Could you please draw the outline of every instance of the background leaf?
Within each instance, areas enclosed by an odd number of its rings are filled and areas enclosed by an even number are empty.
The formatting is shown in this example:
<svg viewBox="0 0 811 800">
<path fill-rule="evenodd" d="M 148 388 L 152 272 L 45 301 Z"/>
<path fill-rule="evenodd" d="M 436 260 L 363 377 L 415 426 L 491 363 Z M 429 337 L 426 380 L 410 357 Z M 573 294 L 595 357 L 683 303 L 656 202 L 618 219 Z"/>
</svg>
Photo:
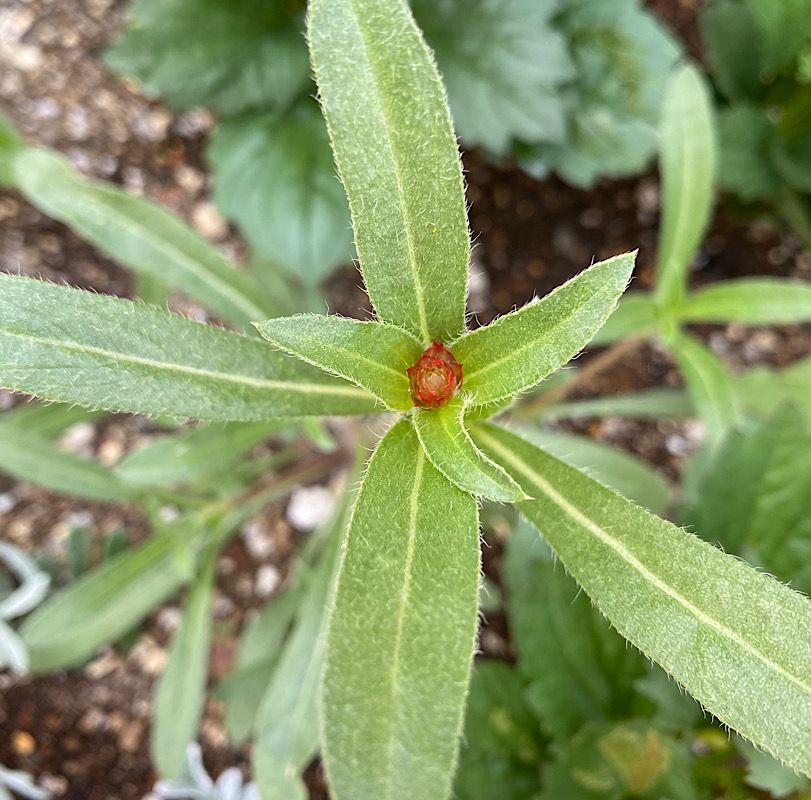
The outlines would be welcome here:
<svg viewBox="0 0 811 800">
<path fill-rule="evenodd" d="M 638 292 L 625 294 L 620 300 L 615 310 L 589 343 L 593 346 L 605 345 L 632 335 L 639 335 L 645 332 L 651 332 L 656 327 L 656 309 L 650 294 Z"/>
<path fill-rule="evenodd" d="M 309 6 L 309 34 L 311 58 L 340 174 L 350 202 L 357 249 L 368 293 L 381 319 L 413 332 L 426 347 L 433 339 L 448 342 L 464 330 L 469 250 L 469 238 L 459 156 L 441 81 L 432 58 L 403 0 L 313 0 Z"/>
</svg>

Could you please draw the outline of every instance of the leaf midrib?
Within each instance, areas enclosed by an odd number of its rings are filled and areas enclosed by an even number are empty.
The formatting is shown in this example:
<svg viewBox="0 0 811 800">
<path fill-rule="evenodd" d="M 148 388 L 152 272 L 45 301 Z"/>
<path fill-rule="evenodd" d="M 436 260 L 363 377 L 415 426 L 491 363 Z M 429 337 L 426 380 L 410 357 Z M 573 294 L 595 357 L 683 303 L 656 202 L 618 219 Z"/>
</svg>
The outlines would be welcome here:
<svg viewBox="0 0 811 800">
<path fill-rule="evenodd" d="M 292 382 L 264 379 L 213 371 L 181 364 L 161 362 L 149 358 L 105 350 L 101 348 L 10 331 L 6 329 L 0 329 L 6 335 L 56 348 L 99 357 L 112 361 L 117 365 L 128 363 L 168 372 L 174 372 L 263 389 L 276 389 L 306 393 L 333 394 L 374 399 L 372 395 L 365 390 L 350 386 L 326 386 L 321 384 Z"/>
<path fill-rule="evenodd" d="M 571 504 L 531 467 L 483 429 L 479 427 L 479 435 L 508 462 L 525 476 L 569 517 L 589 531 L 643 577 L 649 583 L 676 602 L 701 622 L 713 629 L 724 638 L 730 640 L 762 662 L 768 668 L 779 674 L 797 686 L 811 698 L 811 687 L 748 642 L 737 633 L 694 604 L 647 567 L 621 542 L 613 538 L 609 533 Z"/>
</svg>

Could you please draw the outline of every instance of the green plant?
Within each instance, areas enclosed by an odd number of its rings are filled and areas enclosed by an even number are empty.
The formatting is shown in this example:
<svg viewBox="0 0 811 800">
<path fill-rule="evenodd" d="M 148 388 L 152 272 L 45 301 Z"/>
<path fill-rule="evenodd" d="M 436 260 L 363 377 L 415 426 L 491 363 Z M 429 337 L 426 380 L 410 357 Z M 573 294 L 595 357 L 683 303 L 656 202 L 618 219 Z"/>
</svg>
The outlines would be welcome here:
<svg viewBox="0 0 811 800">
<path fill-rule="evenodd" d="M 114 70 L 136 77 L 148 94 L 162 96 L 177 110 L 206 105 L 219 114 L 219 124 L 208 152 L 214 175 L 214 198 L 222 212 L 237 223 L 268 270 L 279 269 L 310 291 L 337 266 L 351 261 L 353 250 L 345 198 L 336 182 L 327 137 L 315 105 L 303 38 L 305 2 L 273 1 L 261 10 L 246 0 L 224 4 L 210 0 L 135 0 L 130 7 L 130 26 L 106 56 Z M 445 81 L 456 128 L 466 146 L 479 146 L 497 160 L 516 154 L 521 165 L 537 176 L 554 170 L 576 185 L 592 185 L 601 174 L 626 175 L 642 171 L 655 151 L 661 90 L 679 49 L 662 27 L 633 0 L 412 0 L 412 10 L 436 56 Z"/>
<path fill-rule="evenodd" d="M 517 435 L 486 420 L 573 357 L 605 322 L 628 283 L 634 260 L 630 253 L 594 265 L 551 294 L 474 331 L 464 329 L 469 243 L 459 158 L 439 75 L 407 7 L 401 0 L 314 0 L 308 17 L 311 56 L 340 174 L 347 193 L 363 275 L 379 320 L 371 322 L 315 315 L 271 319 L 257 325 L 269 344 L 181 319 L 155 308 L 12 276 L 0 276 L 0 384 L 49 399 L 150 414 L 244 421 L 387 411 L 399 415 L 370 458 L 349 522 L 330 614 L 323 678 L 322 749 L 333 794 L 338 798 L 446 797 L 450 792 L 476 635 L 479 587 L 478 497 L 515 502 L 612 625 L 724 722 L 803 773 L 811 773 L 811 680 L 807 648 L 811 608 L 805 597 L 640 507 Z M 94 633 L 100 643 L 146 609 L 196 573 L 188 607 L 165 677 L 177 691 L 158 691 L 164 702 L 200 694 L 198 668 L 182 676 L 184 654 L 202 652 L 207 635 L 204 616 L 217 544 L 230 531 L 235 510 L 203 507 L 195 529 L 179 528 L 152 538 L 137 554 L 149 564 L 125 606 L 123 592 L 103 614 L 109 630 Z M 32 652 L 61 630 L 64 661 L 78 660 L 76 629 L 99 601 L 101 580 L 86 580 L 71 604 L 53 605 L 28 620 L 22 633 Z M 268 759 L 256 768 L 261 791 L 271 797 L 285 779 L 285 797 L 304 796 L 294 776 L 309 756 L 293 734 L 268 746 Z M 446 403 L 434 408 L 415 406 L 407 372 L 436 341 L 444 344 L 463 368 L 461 388 L 449 363 L 421 363 L 427 385 Z M 124 584 L 136 582 L 132 572 L 113 562 L 106 569 Z M 678 230 L 672 247 L 689 251 L 689 232 Z M 193 716 L 185 713 L 176 739 L 188 737 Z M 318 639 L 327 588 L 311 635 Z M 161 752 L 184 754 L 176 740 Z M 19 169 L 25 154 L 11 160 Z"/>
</svg>

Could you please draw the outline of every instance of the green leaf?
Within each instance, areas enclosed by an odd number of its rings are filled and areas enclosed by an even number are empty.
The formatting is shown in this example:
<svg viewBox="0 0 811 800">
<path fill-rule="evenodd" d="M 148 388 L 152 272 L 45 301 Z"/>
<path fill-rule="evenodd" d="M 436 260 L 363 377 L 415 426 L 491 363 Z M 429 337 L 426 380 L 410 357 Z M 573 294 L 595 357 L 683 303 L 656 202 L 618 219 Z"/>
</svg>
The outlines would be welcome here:
<svg viewBox="0 0 811 800">
<path fill-rule="evenodd" d="M 738 402 L 746 411 L 761 417 L 769 417 L 783 404 L 790 404 L 799 410 L 810 424 L 811 422 L 811 358 L 806 358 L 780 370 L 769 367 L 760 367 L 733 378 L 733 388 Z"/>
<path fill-rule="evenodd" d="M 412 419 L 420 442 L 429 460 L 448 480 L 459 488 L 475 496 L 506 503 L 526 498 L 525 494 L 507 473 L 483 454 L 472 442 L 464 424 L 465 405 L 462 397 L 458 396 L 444 406 L 436 409 L 415 408 Z"/>
<path fill-rule="evenodd" d="M 51 438 L 59 435 L 71 427 L 80 423 L 91 422 L 104 415 L 104 412 L 93 411 L 69 404 L 44 403 L 31 400 L 24 404 L 17 405 L 11 410 L 3 413 L 1 418 L 3 424 L 14 425 L 25 430 L 33 430 L 42 437 Z"/>
<path fill-rule="evenodd" d="M 313 0 L 309 7 L 309 39 L 311 58 L 338 168 L 349 199 L 358 254 L 368 293 L 381 319 L 413 332 L 426 347 L 433 339 L 448 342 L 464 331 L 469 251 L 469 239 L 459 156 L 441 81 L 432 58 L 403 0 Z"/>
<path fill-rule="evenodd" d="M 376 408 L 374 399 L 365 391 L 277 352 L 265 343 L 197 323 L 145 305 L 16 276 L 0 275 L 0 386 L 59 401 L 155 415 L 187 416 L 211 420 L 260 420 L 274 417 L 366 413 Z"/>
<path fill-rule="evenodd" d="M 217 548 L 212 547 L 201 572 L 194 582 L 187 598 L 181 625 L 170 647 L 166 666 L 157 685 L 154 703 L 154 718 L 151 731 L 150 751 L 152 759 L 162 776 L 177 779 L 184 773 L 188 745 L 196 740 L 204 704 L 211 635 L 211 608 L 215 575 Z"/>
<path fill-rule="evenodd" d="M 286 114 L 247 114 L 221 121 L 207 153 L 214 172 L 214 199 L 223 214 L 236 222 L 261 256 L 298 277 L 306 285 L 316 285 L 336 267 L 352 260 L 354 254 L 346 197 L 336 176 L 325 126 L 315 104 L 309 99 Z M 254 321 L 268 315 L 253 316 Z"/>
<path fill-rule="evenodd" d="M 589 343 L 593 346 L 598 346 L 612 343 L 630 336 L 635 336 L 654 332 L 657 323 L 656 310 L 651 294 L 636 292 L 624 295 L 620 300 L 615 310 Z"/>
<path fill-rule="evenodd" d="M 65 159 L 53 152 L 29 149 L 15 160 L 15 183 L 26 198 L 46 214 L 66 224 L 118 263 L 178 290 L 205 305 L 223 318 L 241 326 L 274 312 L 273 307 L 262 299 L 262 290 L 248 274 L 237 269 L 212 246 L 176 217 L 158 206 L 108 185 L 86 179 Z"/>
<path fill-rule="evenodd" d="M 782 0 L 778 4 L 768 0 L 744 0 L 761 33 L 761 39 L 763 47 L 763 54 L 762 70 L 767 73 L 774 73 L 789 64 L 803 47 L 811 42 L 811 36 L 809 32 L 808 21 L 811 16 L 811 0 Z"/>
<path fill-rule="evenodd" d="M 654 516 L 512 434 L 489 425 L 477 428 L 476 442 L 538 499 L 518 503 L 519 510 L 538 528 L 570 572 L 616 629 L 651 659 L 657 662 L 720 720 L 804 774 L 811 774 L 811 662 L 808 657 L 808 643 L 811 632 L 811 605 L 805 597 L 698 538 Z"/>
<path fill-rule="evenodd" d="M 252 0 L 230 0 L 226 4 L 213 0 L 136 0 L 130 8 L 131 27 L 106 55 L 107 64 L 115 70 L 136 76 L 148 93 L 164 95 L 172 106 L 181 110 L 208 105 L 227 115 L 249 108 L 285 108 L 308 84 L 306 54 L 301 42 L 301 15 L 298 4 L 268 3 L 259 8 Z"/>
<path fill-rule="evenodd" d="M 413 406 L 406 370 L 416 362 L 424 349 L 410 333 L 387 323 L 366 322 L 335 316 L 303 314 L 290 317 L 273 319 L 256 325 L 263 337 L 279 348 L 332 374 L 345 378 L 370 391 L 391 409 L 408 410 Z"/>
<path fill-rule="evenodd" d="M 691 416 L 695 409 L 686 392 L 672 389 L 652 389 L 634 393 L 592 398 L 555 405 L 545 409 L 540 413 L 543 419 L 548 420 L 614 416 L 620 417 L 657 418 L 682 418 Z"/>
<path fill-rule="evenodd" d="M 0 186 L 11 186 L 14 182 L 14 172 L 13 165 L 16 158 L 25 148 L 24 142 L 8 118 L 0 111 Z"/>
<path fill-rule="evenodd" d="M 545 733 L 564 741 L 573 735 L 589 720 L 609 720 L 620 708 L 630 714 L 634 680 L 645 671 L 645 661 L 639 653 L 628 648 L 626 642 L 599 614 L 571 577 L 554 560 L 550 550 L 539 538 L 533 527 L 522 521 L 512 532 L 503 564 L 503 573 L 508 599 L 508 619 L 518 657 L 518 667 L 528 683 L 525 700 L 537 716 Z"/>
<path fill-rule="evenodd" d="M 277 422 L 239 423 L 201 427 L 153 439 L 143 446 L 128 453 L 115 469 L 115 474 L 124 481 L 134 485 L 159 487 L 177 483 L 189 483 L 227 472 L 250 448 L 268 438 L 284 424 Z"/>
<path fill-rule="evenodd" d="M 675 355 L 687 385 L 688 391 L 698 414 L 707 427 L 707 440 L 713 446 L 718 443 L 728 429 L 739 422 L 739 413 L 731 379 L 720 359 L 695 337 L 684 334 L 678 334 L 673 341 Z"/>
<path fill-rule="evenodd" d="M 188 568 L 177 554 L 185 548 L 193 548 L 202 526 L 201 518 L 195 517 L 181 520 L 165 532 L 154 536 L 136 549 L 119 554 L 54 596 L 25 621 L 20 633 L 30 653 L 32 670 L 40 673 L 80 664 L 92 656 L 100 646 L 116 641 L 141 621 L 151 610 L 169 597 L 189 579 Z"/>
<path fill-rule="evenodd" d="M 557 3 L 546 0 L 416 0 L 411 3 L 416 18 L 436 56 L 448 94 L 454 121 L 460 136 L 468 144 L 481 146 L 498 155 L 507 155 L 513 142 L 562 141 L 566 134 L 566 110 L 562 86 L 576 76 L 564 36 L 553 27 L 551 19 L 557 10 Z"/>
<path fill-rule="evenodd" d="M 326 543 L 317 565 L 304 578 L 304 597 L 296 617 L 295 628 L 281 655 L 271 680 L 263 695 L 256 717 L 253 768 L 263 800 L 291 800 L 297 793 L 306 798 L 298 775 L 315 756 L 319 745 L 318 695 L 323 671 L 328 616 L 327 610 L 333 590 L 338 558 L 344 538 L 349 515 L 348 502 L 335 516 L 325 531 Z"/>
<path fill-rule="evenodd" d="M 786 766 L 780 763 L 771 756 L 759 750 L 744 740 L 736 738 L 735 743 L 736 749 L 747 759 L 746 784 L 769 793 L 770 798 L 786 798 L 792 796 L 797 792 L 809 789 L 808 781 Z"/>
<path fill-rule="evenodd" d="M 323 751 L 331 788 L 336 800 L 394 800 L 418 797 L 446 798 L 450 792 L 476 633 L 480 559 L 476 500 L 449 483 L 427 460 L 409 422 L 403 419 L 382 439 L 369 464 L 353 514 L 330 623 L 323 692 Z"/>
<path fill-rule="evenodd" d="M 138 496 L 138 491 L 117 478 L 113 473 L 96 462 L 61 450 L 54 444 L 31 428 L 2 421 L 0 425 L 0 470 L 20 478 L 65 494 L 90 499 L 114 502 L 131 500 Z"/>
<path fill-rule="evenodd" d="M 534 300 L 515 312 L 503 316 L 490 325 L 465 334 L 452 345 L 453 356 L 463 365 L 464 387 L 470 394 L 470 405 L 484 405 L 497 402 L 534 386 L 555 370 L 565 364 L 582 349 L 610 315 L 627 284 L 634 264 L 635 253 L 628 253 L 595 264 L 540 300 Z"/>
<path fill-rule="evenodd" d="M 671 491 L 669 484 L 659 472 L 649 464 L 620 449 L 586 437 L 563 432 L 524 428 L 515 432 L 565 462 L 582 470 L 600 482 L 657 514 L 665 514 L 670 505 Z"/>
<path fill-rule="evenodd" d="M 749 324 L 775 324 L 810 321 L 811 317 L 811 284 L 798 280 L 759 278 L 747 278 L 735 280 L 726 280 L 701 289 L 689 296 L 678 313 L 680 319 L 689 322 L 733 322 Z"/>
<path fill-rule="evenodd" d="M 716 158 L 716 147 L 712 103 L 705 81 L 696 67 L 686 64 L 675 71 L 667 87 L 662 114 L 660 168 L 662 187 L 662 216 L 655 299 L 660 308 L 671 310 L 679 304 L 685 291 L 687 269 L 708 225 L 712 208 Z"/>
</svg>

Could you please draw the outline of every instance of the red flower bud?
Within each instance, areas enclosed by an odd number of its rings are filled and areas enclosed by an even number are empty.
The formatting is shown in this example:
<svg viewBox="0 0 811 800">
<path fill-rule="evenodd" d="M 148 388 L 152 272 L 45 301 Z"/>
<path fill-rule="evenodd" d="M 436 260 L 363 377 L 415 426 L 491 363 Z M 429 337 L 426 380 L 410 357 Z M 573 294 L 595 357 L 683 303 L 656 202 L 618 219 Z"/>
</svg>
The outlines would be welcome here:
<svg viewBox="0 0 811 800">
<path fill-rule="evenodd" d="M 406 370 L 410 381 L 410 389 L 415 405 L 428 408 L 437 408 L 443 406 L 451 399 L 462 384 L 462 366 L 442 343 L 436 341 L 426 349 L 415 364 Z"/>
</svg>

